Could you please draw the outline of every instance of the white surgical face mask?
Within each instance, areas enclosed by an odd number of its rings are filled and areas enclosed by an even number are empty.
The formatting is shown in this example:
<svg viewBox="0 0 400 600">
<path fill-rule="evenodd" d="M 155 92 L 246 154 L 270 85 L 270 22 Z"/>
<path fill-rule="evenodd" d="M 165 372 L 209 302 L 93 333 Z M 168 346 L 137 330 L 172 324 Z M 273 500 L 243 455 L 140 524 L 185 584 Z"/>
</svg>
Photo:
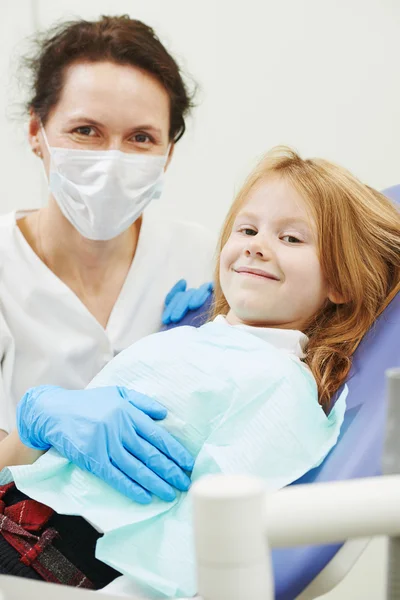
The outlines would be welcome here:
<svg viewBox="0 0 400 600">
<path fill-rule="evenodd" d="M 124 153 L 118 150 L 96 151 L 50 147 L 43 127 L 41 128 L 50 154 L 49 188 L 63 214 L 83 237 L 93 240 L 110 240 L 130 227 L 152 200 L 160 197 L 163 185 L 164 169 L 168 156 L 169 146 L 166 155 L 161 156 Z"/>
</svg>

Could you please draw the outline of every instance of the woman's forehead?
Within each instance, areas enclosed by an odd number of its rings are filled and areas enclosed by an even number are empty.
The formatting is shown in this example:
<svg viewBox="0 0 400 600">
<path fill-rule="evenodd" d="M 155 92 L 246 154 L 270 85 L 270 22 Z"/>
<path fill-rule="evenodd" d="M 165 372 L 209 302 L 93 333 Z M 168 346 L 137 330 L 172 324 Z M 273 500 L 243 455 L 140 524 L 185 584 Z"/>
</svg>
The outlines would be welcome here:
<svg viewBox="0 0 400 600">
<path fill-rule="evenodd" d="M 80 62 L 69 66 L 64 75 L 64 83 L 60 99 L 54 111 L 63 115 L 66 119 L 75 118 L 78 114 L 82 114 L 97 121 L 121 121 L 128 125 L 131 120 L 135 126 L 138 120 L 153 126 L 169 126 L 170 102 L 168 94 L 163 85 L 151 75 L 140 69 L 127 65 L 121 65 L 110 62 Z"/>
</svg>

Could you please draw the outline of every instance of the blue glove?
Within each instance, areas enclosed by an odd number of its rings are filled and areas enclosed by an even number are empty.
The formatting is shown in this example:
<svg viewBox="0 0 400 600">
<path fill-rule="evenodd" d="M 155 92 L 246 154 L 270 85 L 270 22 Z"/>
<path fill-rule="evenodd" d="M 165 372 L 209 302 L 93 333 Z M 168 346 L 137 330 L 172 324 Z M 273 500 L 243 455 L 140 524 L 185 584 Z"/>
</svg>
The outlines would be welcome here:
<svg viewBox="0 0 400 600">
<path fill-rule="evenodd" d="M 211 282 L 203 284 L 199 288 L 186 290 L 187 284 L 186 280 L 182 279 L 175 284 L 166 297 L 165 302 L 165 308 L 162 317 L 162 322 L 165 326 L 171 323 L 177 323 L 182 320 L 189 310 L 195 310 L 203 306 L 206 301 L 213 291 L 213 283 Z"/>
<path fill-rule="evenodd" d="M 52 446 L 62 455 L 79 467 L 94 474 L 136 502 L 146 504 L 151 502 L 151 492 L 166 501 L 173 501 L 176 496 L 173 486 L 184 492 L 190 487 L 190 480 L 183 470 L 192 471 L 194 461 L 190 454 L 165 430 L 152 420 L 165 418 L 168 411 L 157 402 L 137 392 L 121 387 L 107 387 L 82 390 L 68 390 L 55 386 L 40 386 L 27 391 L 17 406 L 17 425 L 20 439 L 26 446 L 40 450 L 47 450 Z"/>
</svg>

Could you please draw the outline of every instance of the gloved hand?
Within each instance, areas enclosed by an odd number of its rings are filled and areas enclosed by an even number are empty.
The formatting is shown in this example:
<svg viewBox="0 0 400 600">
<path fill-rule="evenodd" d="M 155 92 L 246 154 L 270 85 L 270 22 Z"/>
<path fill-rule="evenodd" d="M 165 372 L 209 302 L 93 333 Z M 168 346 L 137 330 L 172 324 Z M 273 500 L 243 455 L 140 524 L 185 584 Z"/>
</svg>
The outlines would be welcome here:
<svg viewBox="0 0 400 600">
<path fill-rule="evenodd" d="M 194 460 L 182 445 L 152 419 L 162 420 L 166 417 L 168 411 L 157 402 L 137 392 L 121 387 L 107 387 L 82 390 L 68 390 L 55 386 L 40 386 L 27 391 L 17 406 L 17 425 L 20 439 L 26 446 L 40 450 L 47 450 L 52 446 L 62 455 L 79 467 L 94 474 L 136 502 L 146 504 L 151 502 L 151 492 L 166 501 L 172 501 L 177 496 L 171 485 L 185 492 L 189 488 L 190 480 L 183 470 L 192 471 Z"/>
<path fill-rule="evenodd" d="M 213 283 L 209 282 L 202 285 L 198 288 L 190 289 L 186 290 L 187 284 L 186 280 L 182 279 L 175 284 L 166 297 L 165 302 L 165 308 L 162 317 L 162 322 L 165 326 L 171 323 L 177 323 L 182 320 L 189 310 L 195 310 L 203 306 L 206 301 L 213 291 Z"/>
</svg>

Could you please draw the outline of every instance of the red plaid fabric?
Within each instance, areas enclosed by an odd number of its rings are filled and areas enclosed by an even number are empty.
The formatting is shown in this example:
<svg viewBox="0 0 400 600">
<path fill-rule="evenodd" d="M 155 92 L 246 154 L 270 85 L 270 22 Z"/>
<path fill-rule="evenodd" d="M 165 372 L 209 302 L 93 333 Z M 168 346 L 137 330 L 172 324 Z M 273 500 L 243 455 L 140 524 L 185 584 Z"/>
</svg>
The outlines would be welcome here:
<svg viewBox="0 0 400 600">
<path fill-rule="evenodd" d="M 40 533 L 54 513 L 52 509 L 40 503 L 30 499 L 21 501 L 11 506 L 6 506 L 3 499 L 7 493 L 15 484 L 0 486 L 0 533 L 19 554 L 22 563 L 33 568 L 45 581 L 78 587 L 94 589 L 92 582 L 62 554 L 52 545 L 53 540 L 59 535 L 55 529 L 47 528 Z"/>
</svg>

